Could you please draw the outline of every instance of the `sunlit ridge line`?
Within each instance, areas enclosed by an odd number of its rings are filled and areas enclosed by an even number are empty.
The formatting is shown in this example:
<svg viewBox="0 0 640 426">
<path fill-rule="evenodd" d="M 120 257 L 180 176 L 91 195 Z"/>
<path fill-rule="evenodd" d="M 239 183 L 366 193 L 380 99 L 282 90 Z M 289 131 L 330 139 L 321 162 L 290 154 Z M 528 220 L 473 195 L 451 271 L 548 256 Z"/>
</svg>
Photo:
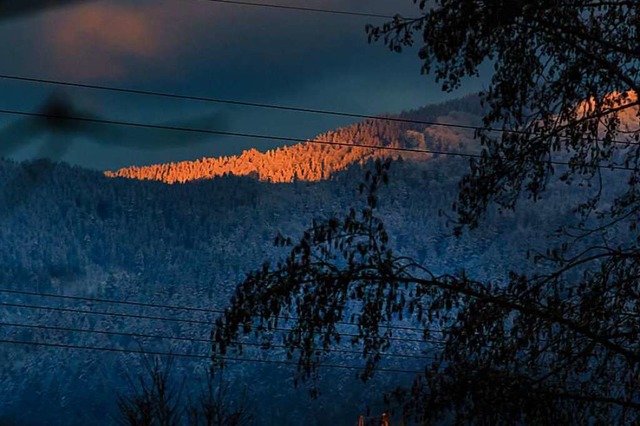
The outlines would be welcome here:
<svg viewBox="0 0 640 426">
<path fill-rule="evenodd" d="M 11 115 L 16 115 L 86 122 L 101 124 L 116 125 L 131 127 L 156 129 L 208 134 L 256 139 L 273 140 L 300 143 L 307 143 L 354 148 L 363 148 L 377 150 L 403 152 L 421 153 L 468 158 L 475 158 L 498 161 L 505 159 L 496 157 L 487 157 L 479 154 L 461 153 L 447 151 L 381 146 L 355 143 L 330 141 L 315 139 L 308 139 L 248 133 L 219 131 L 214 130 L 189 128 L 174 126 L 157 125 L 135 122 L 130 122 L 82 117 L 57 115 L 4 109 L 0 109 L 0 113 Z M 638 171 L 638 169 L 633 167 L 610 165 L 591 165 L 583 163 L 572 164 L 565 162 L 547 160 L 545 161 L 532 161 L 532 163 L 581 167 L 615 170 Z"/>
</svg>

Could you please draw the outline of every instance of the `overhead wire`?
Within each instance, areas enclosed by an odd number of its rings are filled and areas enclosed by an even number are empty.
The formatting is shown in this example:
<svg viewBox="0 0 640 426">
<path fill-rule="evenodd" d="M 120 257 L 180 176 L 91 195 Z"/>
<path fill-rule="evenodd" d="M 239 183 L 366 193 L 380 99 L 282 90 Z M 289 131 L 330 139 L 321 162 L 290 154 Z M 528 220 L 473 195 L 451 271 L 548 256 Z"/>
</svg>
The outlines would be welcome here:
<svg viewBox="0 0 640 426">
<path fill-rule="evenodd" d="M 208 134 L 226 136 L 299 143 L 303 142 L 322 145 L 355 148 L 362 148 L 385 151 L 420 153 L 467 158 L 489 159 L 500 160 L 500 158 L 488 157 L 478 154 L 456 152 L 436 150 L 372 145 L 352 142 L 331 141 L 318 139 L 307 139 L 242 132 L 234 132 L 163 125 L 126 121 L 110 120 L 94 118 L 23 111 L 4 109 L 0 109 L 2 114 L 76 121 L 99 124 L 115 125 L 127 127 L 168 130 L 191 133 Z M 638 167 L 631 167 L 615 165 L 603 165 L 573 164 L 565 162 L 550 160 L 541 160 L 536 162 L 543 164 L 579 167 L 593 167 L 601 169 L 632 171 L 638 172 Z"/>
<path fill-rule="evenodd" d="M 462 130 L 496 132 L 500 133 L 541 136 L 537 133 L 514 129 L 502 129 L 429 120 L 413 119 L 394 116 L 363 114 L 361 113 L 285 105 L 244 101 L 204 96 L 186 95 L 168 92 L 162 92 L 102 85 L 20 76 L 8 74 L 0 74 L 0 79 L 24 82 L 35 83 L 96 90 L 155 97 L 213 103 L 294 112 L 371 120 L 393 122 L 408 124 L 417 124 L 437 127 L 454 128 Z M 607 142 L 619 144 L 640 145 L 638 142 L 618 140 L 612 140 Z M 565 135 L 556 136 L 565 139 L 571 139 Z M 593 139 L 597 142 L 605 142 L 605 139 Z"/>
<path fill-rule="evenodd" d="M 373 115 L 350 112 L 321 109 L 244 101 L 230 99 L 179 94 L 167 92 L 162 92 L 92 84 L 20 76 L 5 74 L 0 74 L 0 79 L 55 85 L 66 87 L 80 88 L 148 96 L 162 97 L 170 99 L 175 99 L 241 106 L 276 110 L 353 118 L 395 122 L 410 124 L 420 124 L 456 128 L 470 130 L 477 130 L 480 128 L 475 126 L 424 120 L 410 119 L 398 117 Z M 492 131 L 499 131 L 496 129 L 489 129 Z"/>
<path fill-rule="evenodd" d="M 116 353 L 129 353 L 146 355 L 163 356 L 167 357 L 209 360 L 214 358 L 210 355 L 198 354 L 178 353 L 163 351 L 153 351 L 142 349 L 134 349 L 77 345 L 61 343 L 41 342 L 0 338 L 0 343 L 7 344 L 36 346 L 69 349 L 97 351 Z M 231 357 L 227 356 L 215 356 L 217 360 L 235 362 L 259 364 L 284 365 L 292 367 L 299 367 L 298 363 L 290 361 L 271 360 L 263 359 Z M 364 371 L 368 367 L 352 366 L 328 363 L 319 363 L 315 368 L 322 369 L 335 369 L 357 371 Z M 375 367 L 374 371 L 382 373 L 424 374 L 424 371 L 381 367 Z M 569 382 L 566 384 L 573 384 L 580 386 L 584 383 L 576 382 Z M 625 388 L 613 385 L 613 388 L 623 389 Z"/>
<path fill-rule="evenodd" d="M 50 293 L 44 293 L 0 288 L 0 293 L 40 297 L 92 302 L 143 307 L 156 308 L 172 310 L 181 310 L 195 312 L 218 314 L 225 314 L 224 310 L 218 309 L 206 308 L 150 303 L 99 298 L 65 295 L 58 295 Z M 400 330 L 420 332 L 422 333 L 426 331 L 433 332 L 441 332 L 441 330 L 426 330 L 422 328 L 403 326 L 388 324 L 383 326 L 386 328 Z M 359 323 L 345 321 L 336 322 L 337 325 L 359 326 Z M 287 321 L 297 321 L 299 318 L 284 316 L 280 316 L 277 318 Z"/>
<path fill-rule="evenodd" d="M 141 349 L 131 349 L 121 348 L 101 347 L 45 342 L 39 342 L 19 340 L 0 339 L 0 343 L 52 347 L 72 349 L 102 351 L 120 353 L 133 353 L 137 354 L 162 356 L 212 360 L 211 355 L 197 354 L 177 353 L 162 351 L 152 351 Z M 298 363 L 285 361 L 274 360 L 254 359 L 234 357 L 223 357 L 217 356 L 216 359 L 227 361 L 251 363 L 298 366 Z M 337 364 L 319 364 L 317 368 L 324 368 L 365 371 L 366 367 L 349 366 Z M 423 372 L 416 370 L 409 370 L 390 368 L 376 368 L 375 372 L 392 373 L 419 374 Z"/>
<path fill-rule="evenodd" d="M 28 324 L 12 322 L 0 321 L 0 326 L 35 329 L 41 330 L 69 332 L 117 336 L 146 339 L 158 339 L 182 341 L 192 343 L 204 343 L 211 344 L 213 340 L 200 338 L 162 335 L 154 334 L 124 332 L 105 330 L 97 330 L 78 328 L 57 326 L 38 324 Z M 249 346 L 258 347 L 264 350 L 279 349 L 290 349 L 290 347 L 285 345 L 273 344 L 269 342 L 265 343 L 258 343 L 239 341 L 235 341 L 230 344 L 240 344 L 244 346 Z M 393 353 L 381 352 L 380 355 L 391 358 L 402 358 L 428 360 L 432 360 L 434 358 L 423 355 Z M 336 348 L 318 348 L 318 351 L 325 353 L 342 353 L 362 355 L 361 351 Z"/>
<path fill-rule="evenodd" d="M 122 318 L 143 319 L 174 322 L 200 325 L 215 326 L 215 322 L 193 319 L 175 318 L 118 312 L 112 312 L 91 310 L 60 307 L 33 305 L 21 303 L 0 302 L 0 306 L 15 308 L 19 308 L 43 310 L 58 312 L 74 313 L 88 315 L 94 315 L 118 318 Z M 441 344 L 445 341 L 432 339 L 417 339 L 406 337 L 398 337 L 390 336 L 386 338 L 390 341 L 420 343 Z M 339 332 L 341 337 L 362 338 L 363 336 L 356 334 Z M 284 327 L 273 327 L 269 330 L 276 331 L 289 332 L 294 330 Z"/>
<path fill-rule="evenodd" d="M 297 11 L 306 12 L 353 16 L 386 19 L 394 19 L 397 15 L 391 15 L 374 13 L 343 10 L 321 8 L 317 8 L 301 6 L 286 5 L 240 0 L 205 0 L 212 3 L 228 4 L 231 5 L 240 6 L 255 7 Z"/>
<path fill-rule="evenodd" d="M 122 318 L 143 319 L 200 325 L 213 326 L 217 324 L 212 321 L 201 320 L 148 315 L 117 312 L 100 311 L 53 306 L 47 306 L 8 302 L 0 301 L 0 306 L 5 306 L 11 308 L 17 308 L 43 310 L 58 312 L 75 313 L 91 315 Z M 428 343 L 434 345 L 443 345 L 447 341 L 440 339 L 426 338 L 416 339 L 404 336 L 400 337 L 390 336 L 386 338 L 391 341 L 415 343 Z M 267 331 L 289 332 L 295 330 L 288 328 L 275 326 L 270 328 L 263 327 Z M 343 337 L 362 338 L 358 335 L 349 333 L 337 332 Z M 140 336 L 138 337 L 161 338 L 174 339 L 170 336 L 152 335 Z M 176 338 L 176 340 L 190 340 L 199 341 L 199 339 L 183 338 Z M 90 299 L 78 298 L 81 300 L 86 300 L 99 301 L 99 299 Z M 248 343 L 239 340 L 237 343 L 244 345 Z M 155 307 L 161 307 L 165 305 L 148 305 Z M 249 347 L 263 344 L 248 344 Z M 344 323 L 348 325 L 355 325 L 351 323 Z M 0 289 L 0 293 L 5 292 Z M 19 294 L 24 292 L 15 292 Z M 144 306 L 147 304 L 138 304 Z M 136 306 L 138 303 L 133 302 Z M 104 298 L 101 302 L 105 302 Z M 546 342 L 546 339 L 541 340 Z M 320 334 L 318 332 L 313 334 Z M 386 328 L 385 326 L 380 328 Z M 61 297 L 66 298 L 66 296 Z"/>
</svg>

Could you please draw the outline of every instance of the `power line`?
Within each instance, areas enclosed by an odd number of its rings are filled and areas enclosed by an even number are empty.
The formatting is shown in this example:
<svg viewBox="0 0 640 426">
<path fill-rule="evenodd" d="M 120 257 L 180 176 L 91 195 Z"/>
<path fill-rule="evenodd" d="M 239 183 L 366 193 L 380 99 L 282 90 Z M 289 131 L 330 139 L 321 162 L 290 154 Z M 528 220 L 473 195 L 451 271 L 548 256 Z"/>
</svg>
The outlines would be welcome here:
<svg viewBox="0 0 640 426">
<path fill-rule="evenodd" d="M 177 322 L 200 325 L 215 326 L 215 322 L 191 319 L 175 318 L 116 312 L 110 312 L 58 307 L 33 305 L 17 303 L 0 302 L 0 306 L 31 309 L 44 310 L 59 312 L 75 313 L 87 315 L 97 315 L 102 316 L 127 318 Z M 440 340 L 424 339 L 415 339 L 404 337 L 395 337 L 391 336 L 386 338 L 391 341 L 422 343 L 441 344 L 445 342 Z M 363 338 L 360 335 L 348 333 L 339 333 L 341 337 Z M 287 332 L 293 331 L 292 329 L 279 327 L 274 327 L 269 330 Z"/>
<path fill-rule="evenodd" d="M 0 322 L 0 326 L 54 331 L 75 332 L 93 334 L 98 334 L 112 336 L 119 336 L 137 338 L 161 339 L 183 341 L 193 343 L 204 343 L 211 344 L 213 340 L 198 338 L 138 333 L 122 332 L 106 330 L 93 330 L 78 328 L 55 326 L 51 326 L 36 324 L 30 324 L 7 322 Z M 246 346 L 258 347 L 264 350 L 277 349 L 290 349 L 288 346 L 268 343 L 269 344 L 235 341 L 230 344 L 240 344 Z M 391 358 L 405 358 L 427 360 L 433 360 L 433 358 L 422 355 L 418 355 L 391 353 L 384 352 L 379 354 Z M 362 355 L 360 351 L 335 348 L 322 349 L 322 352 L 343 353 Z"/>
<path fill-rule="evenodd" d="M 16 303 L 0 302 L 0 306 L 45 310 L 48 310 L 58 312 L 77 313 L 91 315 L 96 315 L 114 317 L 130 318 L 135 319 L 145 319 L 163 321 L 167 321 L 200 325 L 212 326 L 216 323 L 209 321 L 197 320 L 193 319 L 173 318 L 166 317 L 135 314 L 116 312 L 94 311 L 70 308 L 46 306 L 42 306 Z"/>
<path fill-rule="evenodd" d="M 166 98 L 232 105 L 276 110 L 353 118 L 395 122 L 410 124 L 418 124 L 462 129 L 469 130 L 480 130 L 480 127 L 474 126 L 423 120 L 409 119 L 398 117 L 392 117 L 380 116 L 349 112 L 272 104 L 233 100 L 220 98 L 186 95 L 164 92 L 150 91 L 117 87 L 72 82 L 19 76 L 4 74 L 0 74 L 0 79 L 12 80 L 26 82 L 39 83 L 69 87 L 81 88 L 140 95 L 162 97 Z M 525 132 L 491 129 L 485 129 L 493 132 L 518 133 L 527 133 Z"/>
<path fill-rule="evenodd" d="M 0 293 L 41 297 L 110 304 L 177 310 L 193 311 L 205 313 L 224 314 L 225 310 L 220 310 L 204 308 L 199 308 L 187 306 L 158 304 L 139 302 L 97 298 L 92 298 L 79 296 L 59 295 L 48 293 L 42 293 L 16 290 L 0 289 Z M 418 332 L 442 333 L 443 330 L 424 329 L 413 327 L 386 325 L 381 328 L 386 328 Z M 191 322 L 191 320 L 178 319 L 165 317 L 145 316 L 139 316 L 146 319 L 163 320 L 181 322 Z M 146 335 L 142 335 L 138 337 L 153 337 L 183 340 L 194 340 L 187 338 L 176 338 L 168 336 Z M 358 323 L 342 321 L 334 323 L 338 325 L 358 326 Z M 277 317 L 280 319 L 296 321 L 299 318 L 289 317 Z M 423 341 L 434 343 L 443 343 L 444 341 L 429 339 Z M 215 325 L 215 323 L 205 321 L 203 322 L 196 320 L 207 325 Z M 283 331 L 290 331 L 290 329 L 278 328 L 274 328 L 274 330 Z M 49 309 L 49 307 L 27 305 L 36 308 L 44 308 Z M 59 308 L 50 307 L 54 310 Z M 80 311 L 83 312 L 94 312 L 92 311 Z M 252 317 L 257 317 L 257 315 L 252 315 Z M 243 345 L 248 343 L 241 342 Z M 396 356 L 404 356 L 402 355 L 393 355 Z M 0 305 L 5 304 L 0 302 Z M 14 307 L 13 305 L 8 305 Z M 210 340 L 205 341 L 210 342 Z"/>
<path fill-rule="evenodd" d="M 97 311 L 58 307 L 1 302 L 0 306 L 45 310 L 93 315 L 121 317 L 127 318 L 142 319 L 187 323 L 200 325 L 215 326 L 215 322 L 199 320 L 137 314 L 114 312 Z M 137 306 L 142 306 L 173 309 L 191 309 L 200 310 L 200 308 L 183 307 L 168 305 L 147 304 L 136 302 L 125 302 L 106 299 L 96 299 L 73 296 L 63 296 L 48 294 L 7 290 L 0 289 L 0 292 L 49 297 L 105 303 L 124 304 L 131 304 Z M 390 336 L 389 340 L 402 342 L 429 343 L 437 345 L 445 344 L 445 340 L 429 339 L 415 339 L 404 337 L 396 337 Z M 133 337 L 163 338 L 179 340 L 210 342 L 209 340 L 194 338 L 187 338 L 157 335 L 145 335 L 141 334 L 137 336 L 132 334 L 114 333 L 116 334 L 129 335 Z M 289 328 L 277 327 L 273 327 L 267 331 L 274 331 L 289 332 L 294 330 Z M 231 343 L 237 343 L 249 346 L 263 346 L 263 344 L 257 344 L 237 341 Z M 359 335 L 344 333 L 339 334 L 343 337 L 360 337 Z M 79 329 L 69 330 L 71 331 L 86 332 L 95 332 L 91 330 Z M 389 356 L 405 356 L 400 354 L 385 354 Z M 340 324 L 351 325 L 357 325 L 357 324 L 345 322 Z M 205 312 L 211 312 L 204 309 L 201 310 Z M 285 345 L 280 348 L 287 348 Z M 279 345 L 270 345 L 276 347 Z M 415 356 L 406 356 L 410 358 Z M 98 333 L 103 332 L 94 331 Z"/>
<path fill-rule="evenodd" d="M 488 128 L 477 126 L 452 123 L 413 119 L 399 117 L 383 116 L 331 110 L 252 102 L 210 97 L 178 94 L 173 93 L 142 90 L 92 84 L 81 83 L 5 74 L 0 74 L 0 79 L 62 86 L 106 91 L 121 93 L 160 97 L 166 98 L 232 105 L 295 112 L 363 119 L 411 124 L 419 124 L 437 127 L 454 128 L 465 130 L 495 132 L 513 134 L 543 136 L 538 134 L 521 130 Z M 612 140 L 612 143 L 621 144 L 638 145 L 640 144 L 632 141 Z M 558 137 L 565 139 L 572 139 L 568 136 L 558 135 Z M 606 142 L 602 139 L 593 139 L 597 142 Z"/>
<path fill-rule="evenodd" d="M 224 310 L 183 306 L 159 304 L 98 298 L 92 298 L 79 296 L 59 295 L 48 293 L 44 293 L 4 289 L 0 289 L 0 293 L 14 294 L 21 295 L 81 301 L 134 306 L 166 309 L 218 314 L 225 314 Z M 438 330 L 426 330 L 421 328 L 400 326 L 388 324 L 383 327 L 386 328 L 409 331 L 422 332 L 426 331 L 433 332 L 442 332 Z M 359 324 L 352 322 L 342 321 L 335 324 L 340 325 L 359 326 Z M 298 318 L 283 316 L 277 318 L 289 321 L 297 321 Z M 257 317 L 257 315 L 252 316 Z"/>
<path fill-rule="evenodd" d="M 214 359 L 210 355 L 177 353 L 158 351 L 152 351 L 141 349 L 131 349 L 77 345 L 58 343 L 26 341 L 22 340 L 16 340 L 0 339 L 0 343 L 19 345 L 23 345 L 60 348 L 67 349 L 97 351 L 115 353 L 128 353 L 148 355 L 195 359 L 210 360 Z M 299 363 L 285 361 L 256 359 L 232 357 L 222 357 L 218 356 L 216 359 L 224 361 L 259 364 L 282 365 L 299 367 Z M 377 367 L 372 370 L 376 373 L 389 373 L 412 374 L 416 375 L 425 373 L 424 371 L 389 368 Z M 357 371 L 363 371 L 367 369 L 366 367 L 351 366 L 336 364 L 319 364 L 314 368 L 323 369 L 335 369 Z M 578 386 L 582 386 L 585 382 L 567 382 L 566 384 Z M 624 388 L 612 385 L 611 389 L 624 389 Z"/>
<path fill-rule="evenodd" d="M 190 128 L 134 122 L 101 119 L 75 116 L 49 114 L 14 110 L 0 109 L 0 113 L 11 115 L 15 115 L 63 120 L 68 120 L 110 125 L 116 125 L 128 127 L 156 129 L 192 133 L 197 133 L 246 138 L 271 140 L 300 143 L 305 139 L 301 138 L 287 137 L 251 133 L 219 131 L 215 130 Z M 395 147 L 390 147 L 362 144 L 311 139 L 304 142 L 334 146 L 339 146 L 355 148 L 362 148 L 408 152 L 433 154 L 459 156 L 467 158 L 480 158 L 480 155 L 442 151 Z"/>
<path fill-rule="evenodd" d="M 198 354 L 176 353 L 160 351 L 152 351 L 141 349 L 127 349 L 121 348 L 101 347 L 45 342 L 40 342 L 17 340 L 0 339 L 0 343 L 20 345 L 51 347 L 70 349 L 99 351 L 117 353 L 129 353 L 184 358 L 213 360 L 212 356 L 208 355 Z M 260 364 L 269 364 L 295 366 L 299 366 L 299 363 L 284 361 L 255 359 L 232 357 L 218 357 L 216 359 L 224 361 L 240 362 Z M 380 368 L 376 367 L 373 372 L 412 374 L 423 374 L 424 371 L 389 368 Z M 337 369 L 362 371 L 366 370 L 366 367 L 351 366 L 336 364 L 319 364 L 317 368 Z M 578 387 L 584 383 L 578 382 L 574 382 Z M 573 382 L 567 382 L 567 384 L 573 384 Z"/>
<path fill-rule="evenodd" d="M 248 1 L 224 0 L 206 0 L 210 2 L 242 6 L 280 9 L 306 12 L 319 13 L 364 17 L 387 19 L 394 19 L 396 16 L 381 14 L 364 12 L 360 12 L 341 10 L 295 6 L 283 5 Z"/>
<path fill-rule="evenodd" d="M 11 115 L 15 115 L 53 119 L 78 121 L 99 124 L 116 125 L 128 127 L 154 129 L 177 131 L 193 133 L 219 135 L 226 136 L 300 143 L 302 139 L 298 138 L 239 132 L 232 132 L 203 129 L 188 128 L 175 126 L 158 125 L 135 122 L 111 120 L 83 117 L 20 111 L 14 110 L 0 109 L 0 113 Z M 485 158 L 499 160 L 499 158 L 491 157 L 485 157 L 479 154 L 462 153 L 446 151 L 371 145 L 355 143 L 330 141 L 317 139 L 309 139 L 304 142 L 322 145 L 347 147 L 350 148 L 363 148 L 377 150 L 441 155 L 446 156 L 454 156 L 466 158 L 477 158 L 481 159 Z M 597 168 L 614 170 L 637 171 L 637 168 L 622 166 L 610 165 L 606 166 L 602 165 L 593 165 Z M 537 162 L 551 165 L 572 166 L 571 163 L 549 160 L 547 161 L 537 161 Z M 591 167 L 589 164 L 574 164 L 573 166 L 578 166 Z"/>
<path fill-rule="evenodd" d="M 57 343 L 16 340 L 0 339 L 0 343 L 37 346 L 53 347 L 71 349 L 100 351 L 120 353 L 132 353 L 150 355 L 211 360 L 213 358 L 209 355 L 178 353 L 130 349 L 76 345 Z M 274 364 L 294 366 L 298 366 L 298 363 L 294 362 L 242 358 L 234 357 L 216 357 L 216 359 L 226 361 L 267 364 Z M 336 364 L 319 364 L 317 368 L 325 368 L 349 370 L 357 370 L 361 371 L 366 370 L 366 367 L 349 366 Z M 421 374 L 421 371 L 389 368 L 375 368 L 375 372 L 399 373 L 414 374 Z"/>
</svg>

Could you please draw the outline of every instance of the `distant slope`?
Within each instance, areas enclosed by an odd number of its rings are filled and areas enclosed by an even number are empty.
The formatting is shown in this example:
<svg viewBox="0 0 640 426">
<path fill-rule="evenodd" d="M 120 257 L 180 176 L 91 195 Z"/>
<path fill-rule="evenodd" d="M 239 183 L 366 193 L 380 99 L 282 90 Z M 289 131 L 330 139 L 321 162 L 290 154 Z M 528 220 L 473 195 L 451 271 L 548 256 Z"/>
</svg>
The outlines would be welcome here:
<svg viewBox="0 0 640 426">
<path fill-rule="evenodd" d="M 282 258 L 289 249 L 272 246 L 275 234 L 299 237 L 314 221 L 336 216 L 342 218 L 350 208 L 359 209 L 365 201 L 357 188 L 366 171 L 354 164 L 326 181 L 272 184 L 247 177 L 225 176 L 206 181 L 201 162 L 181 163 L 165 169 L 200 181 L 168 186 L 160 182 L 107 178 L 96 172 L 47 161 L 19 163 L 0 161 L 0 288 L 24 291 L 223 310 L 236 286 L 251 271 Z M 525 200 L 517 211 L 488 210 L 477 230 L 452 239 L 448 218 L 461 176 L 469 169 L 467 160 L 453 157 L 424 162 L 398 161 L 391 166 L 389 184 L 381 189 L 377 215 L 384 220 L 389 234 L 389 248 L 399 255 L 408 256 L 438 275 L 463 271 L 475 279 L 499 282 L 512 269 L 523 274 L 541 270 L 526 258 L 528 250 L 543 252 L 556 229 L 576 223 L 574 208 L 592 188 L 569 186 L 557 180 L 551 181 L 542 203 Z M 127 380 L 142 371 L 138 354 L 123 354 L 0 344 L 0 362 L 3 367 L 0 383 L 0 424 L 70 426 L 92 424 L 117 412 L 116 391 L 130 391 Z M 164 311 L 154 307 L 23 297 L 0 293 L 0 314 L 4 322 L 36 324 L 73 329 L 95 329 L 123 335 L 0 327 L 0 339 L 128 350 L 144 350 L 178 354 L 206 354 L 212 316 L 209 312 Z M 372 403 L 372 396 L 398 385 L 398 375 L 380 375 L 364 386 L 342 370 L 328 369 L 320 379 L 321 396 L 312 403 L 306 393 L 292 387 L 289 366 L 237 362 L 228 369 L 230 383 L 250 386 L 236 386 L 232 391 L 246 392 L 255 413 L 270 413 L 272 424 L 295 424 L 322 425 L 328 417 L 336 426 L 347 425 L 359 414 L 358 408 Z M 327 134 L 369 138 L 366 143 L 400 144 L 454 151 L 466 135 L 452 128 L 368 121 Z M 263 180 L 275 179 L 275 172 L 298 166 L 297 156 L 330 165 L 341 164 L 322 157 L 330 149 L 302 144 L 269 154 L 247 153 L 235 158 L 236 163 L 261 175 Z M 404 114 L 428 121 L 465 122 L 481 115 L 467 99 Z M 178 377 L 185 386 L 199 386 L 204 361 L 180 357 Z M 246 359 L 282 359 L 286 355 L 278 349 L 268 353 L 260 347 L 246 348 Z M 53 308 L 104 311 L 133 315 L 136 320 L 108 315 L 71 314 L 62 310 L 44 309 L 45 304 Z M 420 369 L 417 360 L 386 359 L 385 368 Z M 423 353 L 430 348 L 396 342 L 390 353 Z M 628 184 L 616 174 L 605 175 L 603 187 L 614 190 Z M 332 354 L 326 363 L 356 365 L 355 356 Z M 136 334 L 175 336 L 179 339 L 137 338 Z M 177 320 L 157 320 L 160 316 Z"/>
<path fill-rule="evenodd" d="M 195 180 L 208 179 L 228 174 L 242 176 L 254 176 L 260 180 L 269 182 L 316 181 L 324 180 L 354 164 L 361 164 L 375 158 L 400 155 L 388 150 L 374 150 L 366 148 L 324 145 L 305 142 L 264 152 L 253 149 L 245 151 L 240 155 L 154 165 L 141 167 L 133 166 L 113 172 L 109 171 L 104 174 L 109 177 L 120 177 L 143 180 L 156 180 L 168 183 L 182 183 Z M 315 139 L 332 142 L 365 144 L 383 147 L 404 147 L 424 149 L 440 149 L 455 150 L 470 137 L 471 132 L 449 127 L 368 119 L 361 122 L 319 135 Z M 444 123 L 475 125 L 480 122 L 480 108 L 477 96 L 473 95 L 461 99 L 426 107 L 397 116 L 405 119 Z M 413 154 L 401 153 L 404 158 L 429 158 L 429 154 Z"/>
</svg>

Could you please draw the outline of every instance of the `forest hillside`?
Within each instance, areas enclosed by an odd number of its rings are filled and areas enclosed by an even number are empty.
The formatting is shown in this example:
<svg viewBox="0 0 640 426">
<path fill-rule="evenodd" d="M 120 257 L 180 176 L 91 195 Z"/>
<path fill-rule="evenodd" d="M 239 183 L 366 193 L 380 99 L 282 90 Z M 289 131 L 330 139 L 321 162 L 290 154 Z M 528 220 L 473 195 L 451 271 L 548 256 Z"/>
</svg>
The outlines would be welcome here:
<svg viewBox="0 0 640 426">
<path fill-rule="evenodd" d="M 158 180 L 167 183 L 182 183 L 195 180 L 207 179 L 228 174 L 240 176 L 256 176 L 259 180 L 276 183 L 291 182 L 296 180 L 309 181 L 325 180 L 355 164 L 361 165 L 370 160 L 392 156 L 422 160 L 430 158 L 433 154 L 401 152 L 384 149 L 363 148 L 302 141 L 296 144 L 261 152 L 255 149 L 247 150 L 238 155 L 178 162 L 139 167 L 133 166 L 106 173 L 107 177 L 121 177 L 144 180 Z M 367 145 L 388 148 L 405 148 L 438 151 L 459 151 L 471 138 L 473 131 L 447 125 L 447 124 L 476 126 L 480 123 L 481 110 L 476 95 L 407 112 L 394 117 L 405 121 L 391 121 L 382 119 L 369 119 L 319 135 L 311 140 L 331 143 Z"/>
</svg>

